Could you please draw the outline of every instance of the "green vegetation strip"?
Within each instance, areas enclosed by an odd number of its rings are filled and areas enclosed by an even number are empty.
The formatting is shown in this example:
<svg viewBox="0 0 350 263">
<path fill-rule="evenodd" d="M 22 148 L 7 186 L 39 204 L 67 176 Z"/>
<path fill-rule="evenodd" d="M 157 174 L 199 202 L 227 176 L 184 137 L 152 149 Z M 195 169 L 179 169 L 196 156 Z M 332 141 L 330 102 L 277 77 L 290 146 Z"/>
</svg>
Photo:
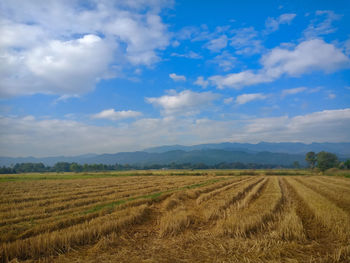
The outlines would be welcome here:
<svg viewBox="0 0 350 263">
<path fill-rule="evenodd" d="M 241 176 L 248 175 L 252 176 L 257 175 L 312 175 L 315 173 L 310 170 L 287 170 L 281 169 L 283 170 L 193 170 L 165 170 L 167 171 L 159 170 L 143 170 L 123 171 L 105 172 L 70 173 L 38 173 L 16 174 L 10 175 L 8 174 L 0 175 L 0 183 L 3 182 L 31 181 L 36 180 L 62 180 L 83 179 L 87 179 L 117 177 L 146 176 L 198 176 L 214 174 L 217 176 Z M 341 174 L 341 172 L 336 172 L 335 175 Z M 343 176 L 347 177 L 349 174 L 349 172 Z"/>
<path fill-rule="evenodd" d="M 127 173 L 105 174 L 63 174 L 65 173 L 59 174 L 49 174 L 45 173 L 47 174 L 29 174 L 0 176 L 0 182 L 24 181 L 41 180 L 62 180 L 83 179 L 102 178 L 115 177 L 119 177 L 140 176 L 150 176 L 154 174 L 146 173 L 143 174 L 139 173 Z"/>
<path fill-rule="evenodd" d="M 143 176 L 195 176 L 206 175 L 209 173 L 203 169 L 203 171 L 195 172 L 189 170 L 185 170 L 180 172 L 168 171 L 142 171 L 136 170 L 134 171 L 122 171 L 110 173 L 36 173 L 5 175 L 0 175 L 0 182 L 11 182 L 22 181 L 45 180 L 60 180 L 83 179 L 104 178 L 113 177 L 120 177 Z"/>
<path fill-rule="evenodd" d="M 195 184 L 184 186 L 179 188 L 175 188 L 164 191 L 154 193 L 146 195 L 131 197 L 127 199 L 119 200 L 104 204 L 98 205 L 90 209 L 83 212 L 83 214 L 87 214 L 92 213 L 99 211 L 103 209 L 114 209 L 114 207 L 129 202 L 142 199 L 148 199 L 152 200 L 156 199 L 162 195 L 163 194 L 170 193 L 183 190 L 192 189 L 205 186 L 211 184 L 221 181 L 226 180 L 231 178 L 220 178 L 218 179 L 213 179 L 206 181 L 202 183 Z"/>
</svg>

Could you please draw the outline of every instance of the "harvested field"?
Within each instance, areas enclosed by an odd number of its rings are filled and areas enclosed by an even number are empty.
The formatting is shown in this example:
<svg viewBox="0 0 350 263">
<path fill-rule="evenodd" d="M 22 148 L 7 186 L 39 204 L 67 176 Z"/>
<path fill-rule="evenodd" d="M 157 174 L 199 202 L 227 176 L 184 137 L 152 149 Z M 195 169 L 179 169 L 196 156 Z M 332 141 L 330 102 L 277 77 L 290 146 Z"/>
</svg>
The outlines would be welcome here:
<svg viewBox="0 0 350 263">
<path fill-rule="evenodd" d="M 192 262 L 350 262 L 350 179 L 324 176 L 310 176 L 310 172 L 299 171 L 293 175 L 292 171 L 233 171 L 161 171 L 129 173 L 76 175 L 58 174 L 0 176 L 0 262 Z"/>
</svg>

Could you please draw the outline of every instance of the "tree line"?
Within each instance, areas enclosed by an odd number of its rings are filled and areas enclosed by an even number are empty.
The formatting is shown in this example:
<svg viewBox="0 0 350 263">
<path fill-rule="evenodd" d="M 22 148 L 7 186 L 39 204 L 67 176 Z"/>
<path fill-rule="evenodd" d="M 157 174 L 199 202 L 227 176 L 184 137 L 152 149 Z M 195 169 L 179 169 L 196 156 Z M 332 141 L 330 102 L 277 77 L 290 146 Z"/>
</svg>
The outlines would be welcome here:
<svg viewBox="0 0 350 263">
<path fill-rule="evenodd" d="M 295 162 L 290 165 L 280 165 L 266 164 L 248 163 L 234 162 L 228 163 L 224 162 L 212 165 L 204 164 L 206 163 L 179 163 L 159 164 L 143 165 L 119 164 L 117 163 L 112 165 L 100 164 L 82 164 L 66 162 L 58 162 L 52 166 L 47 166 L 42 163 L 18 163 L 11 167 L 5 167 L 7 166 L 0 167 L 0 174 L 12 174 L 38 172 L 87 172 L 110 171 L 140 170 L 161 169 L 265 169 L 288 168 L 300 168 L 299 162 Z M 350 169 L 350 159 L 344 162 L 340 162 L 335 154 L 323 151 L 318 153 L 312 152 L 307 152 L 305 159 L 311 169 L 317 168 L 323 171 L 331 168 Z"/>
<path fill-rule="evenodd" d="M 46 166 L 42 163 L 18 163 L 11 167 L 0 167 L 0 174 L 15 174 L 20 173 L 43 172 L 87 172 L 110 171 L 139 170 L 162 169 L 263 169 L 286 168 L 295 168 L 295 165 L 286 166 L 267 164 L 246 163 L 236 162 L 228 163 L 224 162 L 212 165 L 210 165 L 203 163 L 174 163 L 167 164 L 137 165 L 124 164 L 124 165 L 117 163 L 113 165 L 99 164 L 83 164 L 83 165 L 73 162 L 74 163 L 64 162 L 58 162 L 52 166 Z"/>
<path fill-rule="evenodd" d="M 308 164 L 309 164 L 309 167 L 313 169 L 316 168 L 320 169 L 322 171 L 332 168 L 346 169 L 350 169 L 350 159 L 349 159 L 344 162 L 340 162 L 338 158 L 335 154 L 323 151 L 320 152 L 316 154 L 316 153 L 311 151 L 307 153 L 305 159 Z"/>
</svg>

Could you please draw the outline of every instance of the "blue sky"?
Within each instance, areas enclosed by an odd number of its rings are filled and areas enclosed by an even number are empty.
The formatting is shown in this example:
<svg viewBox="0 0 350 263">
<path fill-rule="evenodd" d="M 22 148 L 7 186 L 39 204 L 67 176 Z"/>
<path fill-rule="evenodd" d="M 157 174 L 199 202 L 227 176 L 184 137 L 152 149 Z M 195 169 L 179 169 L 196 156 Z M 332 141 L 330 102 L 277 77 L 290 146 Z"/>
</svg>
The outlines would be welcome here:
<svg viewBox="0 0 350 263">
<path fill-rule="evenodd" d="M 278 142 L 350 142 L 350 4 L 346 1 L 170 1 L 163 0 L 101 1 L 31 1 L 9 0 L 0 2 L 0 156 L 39 156 L 70 155 L 141 150 L 148 147 L 169 144 L 191 144 L 231 141 L 256 143 L 261 141 Z"/>
</svg>

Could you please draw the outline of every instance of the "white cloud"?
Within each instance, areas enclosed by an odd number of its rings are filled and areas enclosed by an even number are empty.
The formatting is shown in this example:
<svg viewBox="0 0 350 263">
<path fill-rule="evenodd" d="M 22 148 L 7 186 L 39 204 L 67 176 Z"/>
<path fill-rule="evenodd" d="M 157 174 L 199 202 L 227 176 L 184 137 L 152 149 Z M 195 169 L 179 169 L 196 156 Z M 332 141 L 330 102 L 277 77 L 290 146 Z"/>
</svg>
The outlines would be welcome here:
<svg viewBox="0 0 350 263">
<path fill-rule="evenodd" d="M 187 53 L 182 54 L 178 53 L 172 53 L 171 56 L 178 57 L 188 58 L 193 59 L 201 59 L 202 57 L 202 56 L 195 52 L 191 51 L 190 51 Z"/>
<path fill-rule="evenodd" d="M 165 117 L 160 119 L 139 119 L 132 123 L 118 127 L 108 126 L 103 127 L 85 124 L 77 121 L 52 119 L 40 120 L 30 116 L 21 118 L 9 117 L 0 117 L 2 128 L 0 132 L 0 156 L 35 156 L 74 155 L 88 153 L 113 153 L 123 151 L 133 151 L 157 145 L 182 144 L 192 145 L 202 143 L 230 141 L 235 142 L 249 142 L 253 143 L 262 141 L 275 142 L 291 141 L 308 143 L 315 142 L 339 142 L 350 141 L 350 108 L 335 110 L 326 110 L 293 117 L 283 116 L 271 118 L 263 118 L 243 120 L 219 121 L 204 119 Z"/>
<path fill-rule="evenodd" d="M 1 83 L 1 96 L 13 96 L 19 94 L 30 94 L 37 93 L 74 95 L 84 93 L 90 91 L 94 88 L 95 84 L 108 70 L 108 65 L 113 57 L 113 45 L 95 35 L 86 35 L 76 40 L 64 41 L 53 40 L 48 42 L 46 46 L 33 47 L 30 51 L 17 53 L 13 52 L 1 57 L 0 75 Z"/>
<path fill-rule="evenodd" d="M 332 93 L 331 92 L 328 96 L 329 99 L 335 99 L 336 98 L 336 94 Z"/>
<path fill-rule="evenodd" d="M 244 28 L 232 30 L 232 32 L 234 35 L 230 40 L 230 45 L 236 49 L 235 53 L 241 55 L 251 55 L 259 53 L 263 50 L 263 47 L 261 43 L 261 40 L 258 39 L 258 32 L 252 27 L 246 27 L 248 28 Z"/>
<path fill-rule="evenodd" d="M 261 93 L 254 93 L 250 94 L 244 94 L 237 96 L 236 100 L 235 101 L 237 104 L 242 105 L 255 100 L 263 100 L 267 98 L 267 96 Z"/>
<path fill-rule="evenodd" d="M 159 60 L 158 56 L 156 54 L 155 50 L 164 48 L 170 43 L 166 31 L 166 26 L 162 24 L 160 16 L 148 13 L 144 18 L 138 20 L 137 16 L 126 17 L 122 16 L 113 20 L 113 22 L 107 24 L 104 29 L 106 33 L 116 37 L 126 43 L 127 43 L 126 54 L 127 59 L 133 64 L 136 65 L 142 64 L 149 65 Z"/>
<path fill-rule="evenodd" d="M 335 32 L 337 29 L 333 26 L 333 22 L 339 20 L 342 16 L 337 14 L 332 11 L 328 10 L 319 10 L 315 12 L 316 16 L 316 17 L 303 32 L 305 37 L 305 38 L 310 39 L 315 38 L 322 35 L 326 35 Z"/>
<path fill-rule="evenodd" d="M 219 51 L 227 46 L 228 39 L 226 35 L 223 35 L 217 38 L 212 39 L 206 44 L 206 48 L 207 48 L 213 52 L 219 52 Z"/>
<path fill-rule="evenodd" d="M 180 40 L 192 39 L 196 37 L 201 32 L 200 28 L 192 26 L 185 26 L 176 34 L 176 38 Z"/>
<path fill-rule="evenodd" d="M 229 104 L 233 102 L 234 98 L 232 97 L 228 97 L 230 98 L 226 98 L 223 100 L 224 104 Z"/>
<path fill-rule="evenodd" d="M 45 33 L 41 27 L 34 25 L 20 24 L 14 23 L 9 20 L 2 19 L 0 22 L 0 30 L 1 34 L 0 43 L 0 48 L 9 48 L 13 47 L 20 48 L 31 46 L 35 46 L 44 36 L 45 38 Z"/>
<path fill-rule="evenodd" d="M 350 56 L 350 39 L 347 39 L 344 43 L 344 53 L 348 56 Z"/>
<path fill-rule="evenodd" d="M 300 93 L 305 91 L 308 89 L 305 87 L 296 87 L 298 88 L 286 89 L 282 90 L 282 97 L 289 96 L 287 95 L 292 95 Z"/>
<path fill-rule="evenodd" d="M 267 33 L 272 32 L 273 32 L 278 30 L 280 25 L 283 24 L 290 24 L 292 20 L 296 17 L 296 14 L 291 13 L 281 14 L 278 18 L 273 18 L 269 17 L 266 21 L 265 24 Z"/>
<path fill-rule="evenodd" d="M 104 110 L 99 113 L 95 114 L 91 116 L 94 119 L 107 119 L 115 121 L 123 119 L 131 118 L 135 118 L 140 116 L 143 114 L 140 112 L 130 110 L 124 111 L 116 111 L 113 109 L 106 109 L 108 110 Z"/>
<path fill-rule="evenodd" d="M 279 16 L 278 20 L 280 24 L 286 24 L 284 23 L 290 24 L 292 20 L 296 17 L 296 14 L 291 13 L 288 13 L 280 15 L 280 18 Z"/>
<path fill-rule="evenodd" d="M 231 55 L 229 52 L 225 51 L 221 54 L 215 57 L 211 60 L 209 61 L 216 64 L 225 71 L 228 71 L 235 67 L 236 61 L 237 63 L 237 58 Z"/>
<path fill-rule="evenodd" d="M 182 28 L 176 35 L 177 39 L 184 40 L 189 40 L 192 42 L 205 41 L 204 47 L 214 52 L 218 52 L 227 47 L 227 46 L 231 46 L 235 49 L 234 53 L 241 55 L 253 55 L 262 52 L 263 49 L 262 42 L 259 38 L 261 34 L 252 27 L 247 27 L 243 28 L 233 29 L 229 26 L 217 26 L 214 31 L 210 31 L 207 25 L 204 24 L 199 27 L 194 27 L 194 26 Z"/>
<path fill-rule="evenodd" d="M 0 22 L 1 37 L 0 42 L 0 78 L 1 96 L 11 96 L 38 93 L 46 93 L 64 95 L 78 95 L 92 90 L 100 79 L 115 77 L 126 67 L 144 65 L 148 67 L 159 60 L 157 52 L 165 48 L 169 43 L 169 34 L 159 15 L 162 8 L 169 4 L 164 1 L 97 1 L 88 1 L 83 5 L 78 1 L 24 1 L 14 0 L 2 2 L 0 6 L 1 17 Z"/>
<path fill-rule="evenodd" d="M 272 49 L 269 53 L 262 57 L 262 63 L 268 74 L 272 76 L 279 76 L 284 73 L 292 76 L 296 76 L 315 70 L 320 70 L 329 73 L 348 66 L 350 61 L 348 57 L 343 54 L 340 49 L 339 49 L 332 44 L 329 44 L 320 39 L 314 39 L 302 42 L 292 50 L 277 48 Z"/>
<path fill-rule="evenodd" d="M 194 84 L 202 87 L 203 88 L 207 88 L 208 84 L 209 86 L 209 81 L 204 79 L 204 77 L 203 76 L 199 76 L 195 82 L 194 83 Z"/>
<path fill-rule="evenodd" d="M 346 134 L 350 127 L 350 109 L 331 110 L 327 110 L 293 117 L 284 116 L 272 118 L 266 118 L 251 120 L 245 127 L 247 136 L 243 136 L 241 139 L 249 137 L 260 137 L 260 140 L 276 142 L 280 141 L 296 141 L 309 143 L 314 142 L 338 142 L 349 141 L 349 134 Z"/>
<path fill-rule="evenodd" d="M 172 41 L 171 45 L 173 46 L 171 47 L 176 47 L 180 46 L 181 43 L 179 41 L 175 40 L 176 41 Z"/>
<path fill-rule="evenodd" d="M 205 109 L 207 107 L 215 100 L 220 96 L 211 92 L 194 92 L 189 90 L 185 90 L 179 93 L 173 92 L 170 94 L 166 95 L 156 98 L 146 98 L 146 102 L 153 104 L 154 106 L 161 107 L 163 114 L 168 115 L 190 115 L 198 113 L 201 109 Z"/>
<path fill-rule="evenodd" d="M 237 73 L 228 74 L 224 76 L 218 75 L 213 76 L 209 78 L 210 83 L 218 88 L 221 89 L 228 87 L 231 88 L 239 89 L 245 86 L 253 85 L 266 82 L 270 82 L 271 80 L 264 75 L 259 73 L 257 74 L 249 70 L 245 71 L 244 71 Z"/>
<path fill-rule="evenodd" d="M 271 82 L 279 78 L 283 75 L 287 75 L 296 77 L 313 71 L 323 71 L 326 73 L 330 73 L 342 68 L 350 67 L 350 59 L 339 49 L 332 44 L 329 44 L 320 39 L 314 39 L 302 42 L 293 49 L 284 48 L 278 47 L 273 49 L 262 57 L 261 62 L 263 68 L 255 72 L 248 70 L 237 73 L 232 73 L 224 76 L 218 75 L 210 77 L 209 79 L 211 83 L 219 88 L 224 88 L 226 87 L 239 89 L 245 86 L 253 85 L 261 83 Z"/>
<path fill-rule="evenodd" d="M 183 75 L 178 75 L 174 73 L 170 73 L 172 74 L 169 74 L 169 76 L 172 80 L 177 81 L 186 81 L 186 77 Z"/>
</svg>

